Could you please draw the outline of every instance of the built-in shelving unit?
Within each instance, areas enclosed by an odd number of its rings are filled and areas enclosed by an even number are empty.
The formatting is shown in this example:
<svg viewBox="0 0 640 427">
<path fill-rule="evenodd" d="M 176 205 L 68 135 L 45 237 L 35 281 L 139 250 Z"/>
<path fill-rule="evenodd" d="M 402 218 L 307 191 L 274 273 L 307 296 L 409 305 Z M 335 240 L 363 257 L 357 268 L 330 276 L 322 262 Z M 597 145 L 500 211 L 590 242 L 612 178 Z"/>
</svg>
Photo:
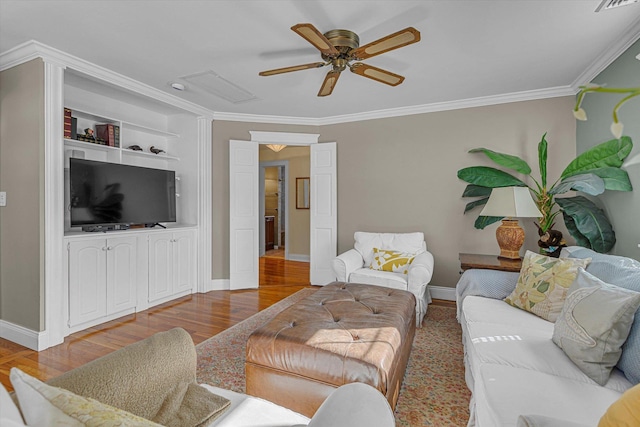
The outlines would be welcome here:
<svg viewBox="0 0 640 427">
<path fill-rule="evenodd" d="M 65 72 L 64 93 L 64 108 L 69 110 L 77 125 L 77 135 L 84 135 L 86 127 L 92 129 L 97 138 L 97 124 L 111 124 L 119 128 L 119 137 L 109 145 L 91 141 L 61 138 L 65 153 L 65 169 L 71 157 L 175 171 L 177 193 L 176 206 L 177 222 L 164 224 L 168 229 L 142 228 L 106 233 L 87 233 L 76 227 L 71 227 L 68 212 L 69 200 L 67 174 L 65 172 L 65 218 L 64 237 L 67 270 L 65 284 L 68 295 L 65 312 L 69 313 L 67 334 L 107 321 L 124 314 L 132 313 L 198 290 L 200 219 L 200 148 L 204 142 L 201 138 L 198 116 L 175 105 L 158 101 L 72 70 Z M 127 302 L 122 304 L 112 304 L 113 299 Z M 157 154 L 150 151 L 152 147 L 163 151 Z M 138 145 L 142 150 L 131 150 L 132 145 Z"/>
<path fill-rule="evenodd" d="M 29 41 L 0 55 L 0 71 L 23 66 L 30 70 L 41 69 L 33 78 L 42 79 L 42 88 L 29 104 L 43 112 L 43 120 L 31 124 L 39 127 L 42 136 L 39 169 L 32 172 L 38 176 L 40 223 L 34 225 L 41 249 L 32 266 L 41 274 L 37 283 L 41 286 L 32 301 L 36 309 L 38 330 L 0 321 L 0 336 L 39 351 L 60 344 L 69 333 L 194 292 L 205 292 L 223 287 L 225 283 L 213 283 L 211 231 L 211 130 L 213 112 L 166 91 L 156 89 L 123 75 L 35 41 Z M 69 225 L 68 166 L 71 157 L 176 171 L 177 191 L 176 210 L 177 222 L 166 224 L 168 229 L 139 229 L 105 233 L 88 233 Z M 95 124 L 112 124 L 120 128 L 119 145 L 111 147 L 65 137 L 67 115 L 64 108 L 71 109 L 81 136 L 85 128 L 95 128 Z M 33 93 L 21 86 L 14 96 L 28 96 Z M 148 151 L 151 145 L 164 151 L 158 155 Z M 126 147 L 136 144 L 142 148 L 144 152 L 133 151 Z M 18 132 L 20 123 L 6 123 Z"/>
</svg>

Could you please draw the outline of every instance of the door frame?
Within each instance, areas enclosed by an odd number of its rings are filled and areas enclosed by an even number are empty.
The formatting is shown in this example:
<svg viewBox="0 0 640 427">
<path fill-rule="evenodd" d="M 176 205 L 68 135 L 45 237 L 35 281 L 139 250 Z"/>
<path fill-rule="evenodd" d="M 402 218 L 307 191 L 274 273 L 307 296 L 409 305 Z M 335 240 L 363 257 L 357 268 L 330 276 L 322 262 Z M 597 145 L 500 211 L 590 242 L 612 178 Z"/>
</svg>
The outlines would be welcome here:
<svg viewBox="0 0 640 427">
<path fill-rule="evenodd" d="M 251 142 L 257 144 L 281 144 L 293 146 L 310 146 L 318 144 L 319 134 L 280 132 L 249 131 L 252 140 L 245 142 Z M 244 284 L 238 284 L 230 283 L 230 289 L 255 288 L 259 286 L 258 280 L 256 280 L 255 286 Z M 259 254 L 258 251 L 259 239 L 256 239 L 255 246 L 256 266 L 258 263 Z M 236 260 L 234 252 L 230 250 L 230 266 L 232 266 Z M 259 160 L 256 165 L 256 180 L 259 180 Z M 260 199 L 257 187 L 259 183 L 256 183 L 256 198 Z M 311 268 L 313 266 L 313 257 L 310 257 Z M 257 206 L 261 200 L 254 200 Z M 228 210 L 231 216 L 231 205 Z M 310 238 L 312 231 L 310 228 Z M 234 231 L 230 229 L 230 232 Z"/>
</svg>

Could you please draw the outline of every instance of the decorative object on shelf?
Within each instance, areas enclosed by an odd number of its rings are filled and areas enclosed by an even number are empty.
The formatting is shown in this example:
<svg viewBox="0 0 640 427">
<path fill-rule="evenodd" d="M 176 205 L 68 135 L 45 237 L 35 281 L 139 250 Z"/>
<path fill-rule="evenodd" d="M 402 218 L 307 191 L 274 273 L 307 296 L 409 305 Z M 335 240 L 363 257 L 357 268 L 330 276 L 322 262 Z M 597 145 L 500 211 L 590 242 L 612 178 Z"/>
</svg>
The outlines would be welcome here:
<svg viewBox="0 0 640 427">
<path fill-rule="evenodd" d="M 84 137 L 88 139 L 95 140 L 94 131 L 93 129 L 89 128 L 85 128 L 84 131 Z"/>
<path fill-rule="evenodd" d="M 587 121 L 587 116 L 585 110 L 580 107 L 587 92 L 608 93 L 612 93 L 626 95 L 614 106 L 612 114 L 613 120 L 610 129 L 613 135 L 618 139 L 622 137 L 623 125 L 619 120 L 618 116 L 618 112 L 621 106 L 630 99 L 640 95 L 640 87 L 626 88 L 611 88 L 605 87 L 595 84 L 591 84 L 584 86 L 580 86 L 580 91 L 577 96 L 576 103 L 573 112 L 576 119 L 583 121 Z"/>
<path fill-rule="evenodd" d="M 544 233 L 541 228 L 538 224 L 535 224 L 538 229 L 538 233 L 540 237 L 538 244 L 540 248 L 540 252 L 551 257 L 558 258 L 560 254 L 562 248 L 567 246 L 563 236 L 562 232 L 551 228 Z M 551 227 L 553 227 L 554 223 Z"/>
<path fill-rule="evenodd" d="M 103 139 L 99 138 L 96 138 L 94 134 L 94 130 L 90 128 L 85 128 L 84 130 L 84 134 L 82 135 L 77 135 L 77 140 L 102 145 L 107 145 L 107 141 Z"/>
<path fill-rule="evenodd" d="M 143 151 L 143 149 L 138 145 L 131 145 L 127 147 L 129 149 L 135 151 Z"/>
<path fill-rule="evenodd" d="M 151 146 L 149 150 L 153 153 L 156 154 L 165 153 L 165 151 L 161 149 L 156 148 L 153 146 Z"/>
<path fill-rule="evenodd" d="M 516 156 L 496 152 L 483 148 L 471 149 L 469 153 L 483 153 L 498 165 L 528 176 L 535 183 L 535 187 L 529 187 L 525 182 L 502 170 L 490 167 L 479 166 L 460 169 L 457 174 L 458 178 L 468 183 L 462 195 L 464 197 L 481 197 L 465 205 L 465 213 L 477 207 L 486 204 L 492 188 L 514 186 L 527 188 L 535 194 L 537 205 L 543 215 L 537 220 L 543 234 L 552 229 L 555 217 L 561 212 L 567 229 L 578 245 L 593 249 L 598 252 L 605 253 L 611 250 L 616 241 L 614 231 L 603 210 L 590 200 L 582 196 L 560 198 L 556 196 L 571 191 L 581 191 L 594 197 L 607 190 L 624 191 L 632 191 L 632 186 L 626 171 L 620 168 L 633 147 L 631 139 L 627 136 L 608 141 L 591 148 L 578 156 L 565 168 L 559 179 L 548 187 L 547 180 L 547 142 L 545 133 L 538 145 L 538 155 L 540 174 L 540 182 L 531 176 L 531 169 L 525 161 Z M 485 216 L 481 214 L 475 221 L 475 228 L 482 229 L 488 225 L 501 220 L 501 216 Z"/>
<path fill-rule="evenodd" d="M 500 250 L 499 258 L 514 259 L 520 259 L 519 251 L 523 244 L 525 237 L 525 233 L 518 223 L 517 217 L 541 217 L 542 215 L 532 198 L 528 188 L 524 187 L 503 187 L 492 189 L 490 197 L 480 215 L 502 217 L 508 217 L 502 220 L 502 224 L 496 230 L 496 236 Z"/>
<path fill-rule="evenodd" d="M 275 152 L 279 152 L 285 148 L 287 147 L 287 145 L 275 144 L 268 144 L 265 146 Z"/>
</svg>

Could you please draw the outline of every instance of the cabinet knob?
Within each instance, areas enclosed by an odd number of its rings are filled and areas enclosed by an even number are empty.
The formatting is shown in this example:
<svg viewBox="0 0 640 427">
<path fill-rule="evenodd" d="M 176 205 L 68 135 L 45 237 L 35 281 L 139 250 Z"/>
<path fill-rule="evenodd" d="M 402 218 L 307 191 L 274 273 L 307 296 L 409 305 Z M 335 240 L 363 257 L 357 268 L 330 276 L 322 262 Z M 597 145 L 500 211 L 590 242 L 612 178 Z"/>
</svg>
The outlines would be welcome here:
<svg viewBox="0 0 640 427">
<path fill-rule="evenodd" d="M 108 251 L 113 249 L 113 247 L 108 246 L 107 249 Z"/>
<path fill-rule="evenodd" d="M 102 247 L 102 249 L 101 247 L 102 251 L 106 251 L 109 249 L 106 247 Z"/>
</svg>

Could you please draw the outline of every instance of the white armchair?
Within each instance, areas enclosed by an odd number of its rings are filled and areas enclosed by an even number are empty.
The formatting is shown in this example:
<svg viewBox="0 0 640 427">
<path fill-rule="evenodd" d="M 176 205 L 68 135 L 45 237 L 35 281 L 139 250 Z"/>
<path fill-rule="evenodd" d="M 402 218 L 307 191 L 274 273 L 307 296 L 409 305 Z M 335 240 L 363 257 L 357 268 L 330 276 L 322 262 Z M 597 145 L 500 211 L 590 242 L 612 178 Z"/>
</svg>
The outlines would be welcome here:
<svg viewBox="0 0 640 427">
<path fill-rule="evenodd" d="M 427 310 L 427 306 L 431 299 L 428 289 L 428 285 L 432 277 L 434 262 L 433 256 L 427 249 L 423 232 L 405 233 L 381 233 L 355 232 L 354 237 L 355 241 L 354 248 L 336 257 L 331 263 L 336 276 L 336 280 L 343 282 L 361 283 L 406 290 L 414 294 L 416 298 L 416 324 L 420 326 Z M 381 271 L 370 268 L 374 255 L 374 248 L 417 254 L 407 270 L 407 274 L 397 272 Z"/>
</svg>

